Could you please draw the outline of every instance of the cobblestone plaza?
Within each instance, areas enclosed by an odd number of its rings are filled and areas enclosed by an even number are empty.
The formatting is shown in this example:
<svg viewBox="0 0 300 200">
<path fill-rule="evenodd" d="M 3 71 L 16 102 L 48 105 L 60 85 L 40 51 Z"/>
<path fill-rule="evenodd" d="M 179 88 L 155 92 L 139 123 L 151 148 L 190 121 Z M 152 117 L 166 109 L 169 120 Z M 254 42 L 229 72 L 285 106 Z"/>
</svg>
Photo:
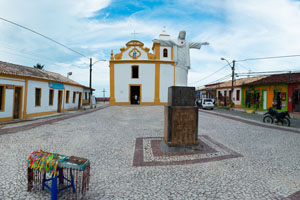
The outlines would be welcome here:
<svg viewBox="0 0 300 200">
<path fill-rule="evenodd" d="M 46 151 L 89 158 L 91 162 L 91 177 L 90 188 L 85 199 L 218 199 L 222 200 L 231 199 L 298 199 L 300 187 L 300 158 L 299 154 L 300 142 L 300 129 L 286 128 L 274 126 L 264 126 L 259 122 L 232 117 L 221 116 L 209 111 L 199 111 L 199 138 L 208 151 L 192 155 L 185 154 L 179 155 L 165 154 L 159 150 L 159 142 L 163 136 L 164 119 L 163 106 L 112 106 L 74 117 L 54 119 L 46 119 L 29 122 L 6 125 L 0 127 L 0 199 L 50 199 L 50 194 L 46 191 L 27 192 L 27 182 L 25 161 L 28 154 L 35 150 L 42 149 Z"/>
</svg>

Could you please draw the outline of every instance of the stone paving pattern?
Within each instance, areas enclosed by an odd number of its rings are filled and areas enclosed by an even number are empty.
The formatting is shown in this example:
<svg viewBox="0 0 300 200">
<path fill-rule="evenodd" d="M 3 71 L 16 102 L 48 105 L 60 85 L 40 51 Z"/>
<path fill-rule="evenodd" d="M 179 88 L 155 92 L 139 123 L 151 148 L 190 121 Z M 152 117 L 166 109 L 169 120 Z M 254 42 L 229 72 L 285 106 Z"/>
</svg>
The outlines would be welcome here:
<svg viewBox="0 0 300 200">
<path fill-rule="evenodd" d="M 199 135 L 205 135 L 244 156 L 225 160 L 188 165 L 153 166 L 139 167 L 133 167 L 133 160 L 136 138 L 145 137 L 163 137 L 163 106 L 112 106 L 95 112 L 75 117 L 38 126 L 31 129 L 8 134 L 0 135 L 0 199 L 50 199 L 49 192 L 26 192 L 27 186 L 25 160 L 29 153 L 37 149 L 69 155 L 74 155 L 91 159 L 91 177 L 90 190 L 85 199 L 209 199 L 213 200 L 218 199 L 222 200 L 231 199 L 255 200 L 266 199 L 287 199 L 296 195 L 300 188 L 300 158 L 299 154 L 300 134 L 291 132 L 262 127 L 202 112 L 199 113 Z"/>
<path fill-rule="evenodd" d="M 201 151 L 197 150 L 192 150 L 186 149 L 185 151 L 177 152 L 164 152 L 160 143 L 163 142 L 163 138 L 157 137 L 153 137 L 137 138 L 136 142 L 135 151 L 133 162 L 133 166 L 153 166 L 176 165 L 182 165 L 209 162 L 240 157 L 241 155 L 237 153 L 217 142 L 213 140 L 207 135 L 200 135 L 198 141 L 203 148 Z"/>
</svg>

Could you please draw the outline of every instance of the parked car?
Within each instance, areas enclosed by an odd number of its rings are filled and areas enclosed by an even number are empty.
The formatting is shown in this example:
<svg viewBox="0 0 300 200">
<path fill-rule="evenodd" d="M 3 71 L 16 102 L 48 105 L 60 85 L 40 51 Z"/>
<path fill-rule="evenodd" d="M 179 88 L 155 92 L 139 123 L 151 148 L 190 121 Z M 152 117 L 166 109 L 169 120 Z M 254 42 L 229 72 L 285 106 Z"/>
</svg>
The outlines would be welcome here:
<svg viewBox="0 0 300 200">
<path fill-rule="evenodd" d="M 201 104 L 200 102 L 200 107 L 204 109 L 209 109 L 213 110 L 214 106 L 214 101 L 211 99 L 205 98 L 207 99 L 202 99 Z"/>
</svg>

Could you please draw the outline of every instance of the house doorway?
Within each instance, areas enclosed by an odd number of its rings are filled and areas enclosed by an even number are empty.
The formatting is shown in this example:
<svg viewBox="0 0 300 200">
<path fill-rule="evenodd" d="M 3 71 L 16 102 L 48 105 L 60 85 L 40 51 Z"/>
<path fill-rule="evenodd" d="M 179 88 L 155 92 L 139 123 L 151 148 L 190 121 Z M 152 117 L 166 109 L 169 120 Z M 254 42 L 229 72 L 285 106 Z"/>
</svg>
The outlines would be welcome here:
<svg viewBox="0 0 300 200">
<path fill-rule="evenodd" d="M 140 104 L 140 86 L 130 86 L 130 103 L 133 104 Z"/>
<path fill-rule="evenodd" d="M 22 92 L 21 87 L 15 87 L 14 96 L 14 104 L 13 115 L 13 119 L 20 119 L 21 109 L 21 104 Z"/>
<path fill-rule="evenodd" d="M 79 97 L 78 104 L 78 109 L 80 109 L 81 105 L 81 100 L 82 96 L 81 98 L 82 93 L 80 92 L 78 96 L 79 96 L 78 99 Z"/>
<path fill-rule="evenodd" d="M 299 112 L 299 102 L 300 98 L 299 98 L 300 96 L 299 89 L 294 89 L 293 91 L 292 102 L 293 112 Z"/>
<path fill-rule="evenodd" d="M 58 103 L 57 112 L 61 112 L 62 100 L 62 91 L 58 91 Z"/>
<path fill-rule="evenodd" d="M 276 110 L 281 110 L 282 106 L 280 105 L 282 105 L 281 96 L 282 93 L 280 89 L 276 89 L 274 90 L 273 103 L 273 108 L 278 109 Z"/>
</svg>

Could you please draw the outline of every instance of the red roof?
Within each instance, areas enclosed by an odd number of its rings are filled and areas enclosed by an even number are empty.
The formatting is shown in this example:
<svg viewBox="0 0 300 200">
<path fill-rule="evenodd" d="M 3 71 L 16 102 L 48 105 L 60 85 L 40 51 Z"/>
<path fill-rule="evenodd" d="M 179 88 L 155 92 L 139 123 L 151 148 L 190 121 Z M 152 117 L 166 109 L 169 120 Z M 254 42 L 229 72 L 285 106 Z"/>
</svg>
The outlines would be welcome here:
<svg viewBox="0 0 300 200">
<path fill-rule="evenodd" d="M 300 83 L 300 73 L 288 73 L 284 74 L 278 74 L 270 75 L 264 78 L 244 85 L 259 85 L 270 84 L 287 83 L 285 84 L 292 83 Z"/>
</svg>

